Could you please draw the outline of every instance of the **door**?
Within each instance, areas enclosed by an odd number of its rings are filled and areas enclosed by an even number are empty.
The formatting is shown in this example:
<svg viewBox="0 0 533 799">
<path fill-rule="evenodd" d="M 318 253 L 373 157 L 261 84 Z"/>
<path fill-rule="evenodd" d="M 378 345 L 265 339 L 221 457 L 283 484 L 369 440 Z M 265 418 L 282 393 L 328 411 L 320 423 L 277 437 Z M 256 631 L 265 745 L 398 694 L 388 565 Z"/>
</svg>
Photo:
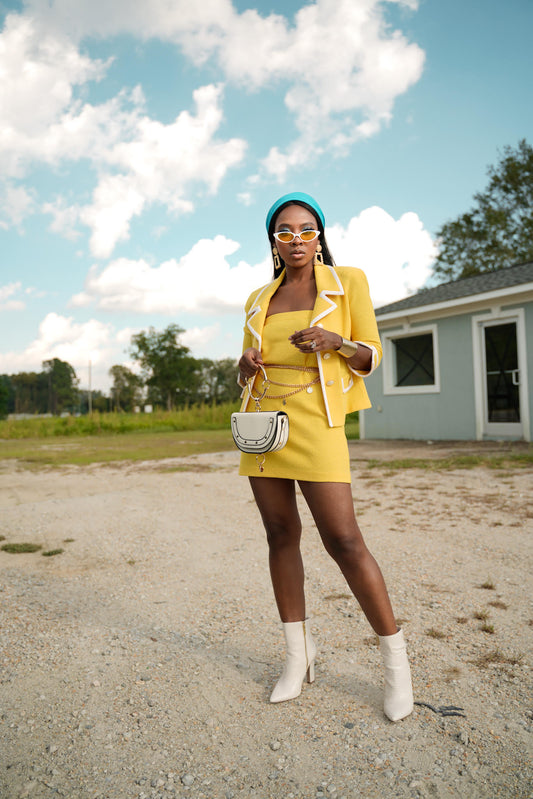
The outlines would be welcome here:
<svg viewBox="0 0 533 799">
<path fill-rule="evenodd" d="M 521 407 L 521 377 L 516 319 L 507 319 L 493 322 L 484 322 L 482 332 L 482 348 L 484 379 L 484 417 L 483 432 L 488 435 L 505 435 L 522 438 L 523 430 Z"/>
</svg>

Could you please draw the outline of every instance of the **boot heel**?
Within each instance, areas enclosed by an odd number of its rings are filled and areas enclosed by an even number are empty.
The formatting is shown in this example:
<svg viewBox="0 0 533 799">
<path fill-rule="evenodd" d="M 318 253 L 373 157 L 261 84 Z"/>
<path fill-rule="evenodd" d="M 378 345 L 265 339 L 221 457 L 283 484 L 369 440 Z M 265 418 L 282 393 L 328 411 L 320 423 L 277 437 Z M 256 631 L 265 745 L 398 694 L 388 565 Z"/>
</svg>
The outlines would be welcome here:
<svg viewBox="0 0 533 799">
<path fill-rule="evenodd" d="M 308 684 L 314 683 L 315 679 L 314 660 L 309 666 L 308 670 L 307 671 L 307 680 Z"/>
</svg>

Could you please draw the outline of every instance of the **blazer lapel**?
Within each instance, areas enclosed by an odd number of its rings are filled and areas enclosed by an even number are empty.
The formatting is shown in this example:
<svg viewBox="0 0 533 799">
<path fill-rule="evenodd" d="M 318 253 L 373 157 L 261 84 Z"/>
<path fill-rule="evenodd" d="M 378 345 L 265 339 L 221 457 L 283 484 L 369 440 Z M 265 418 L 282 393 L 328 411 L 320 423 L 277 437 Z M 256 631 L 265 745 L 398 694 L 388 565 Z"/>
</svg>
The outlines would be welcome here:
<svg viewBox="0 0 533 799">
<path fill-rule="evenodd" d="M 309 326 L 313 326 L 338 307 L 335 297 L 344 295 L 344 290 L 339 278 L 333 266 L 320 264 L 315 264 L 315 277 L 317 288 L 317 296 L 313 312 L 313 317 Z"/>
<path fill-rule="evenodd" d="M 279 277 L 275 280 L 263 287 L 259 292 L 248 312 L 246 322 L 247 327 L 257 341 L 257 349 L 261 350 L 262 344 L 262 332 L 270 299 L 276 291 L 285 276 L 285 270 L 283 270 Z"/>
<path fill-rule="evenodd" d="M 316 264 L 314 269 L 317 288 L 317 294 L 310 326 L 313 326 L 338 307 L 335 297 L 344 295 L 344 289 L 334 268 L 328 265 Z M 247 327 L 257 342 L 257 348 L 261 351 L 262 343 L 262 332 L 270 299 L 283 281 L 285 274 L 285 269 L 278 278 L 262 288 L 259 292 L 248 312 L 246 322 Z"/>
</svg>

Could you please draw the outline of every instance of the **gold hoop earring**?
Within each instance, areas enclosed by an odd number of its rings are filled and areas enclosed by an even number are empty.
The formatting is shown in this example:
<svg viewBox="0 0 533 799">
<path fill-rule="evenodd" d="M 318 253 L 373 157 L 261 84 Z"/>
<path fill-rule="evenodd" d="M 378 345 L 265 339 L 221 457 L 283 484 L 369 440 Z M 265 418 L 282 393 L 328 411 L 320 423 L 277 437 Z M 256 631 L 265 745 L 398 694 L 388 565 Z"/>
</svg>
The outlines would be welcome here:
<svg viewBox="0 0 533 799">
<path fill-rule="evenodd" d="M 320 243 L 318 243 L 316 248 L 315 255 L 315 263 L 319 263 L 323 265 L 324 263 L 322 253 L 322 248 Z"/>
<path fill-rule="evenodd" d="M 280 260 L 277 248 L 274 245 L 272 248 L 272 252 L 274 264 L 274 268 L 276 272 L 280 270 L 281 268 Z"/>
</svg>

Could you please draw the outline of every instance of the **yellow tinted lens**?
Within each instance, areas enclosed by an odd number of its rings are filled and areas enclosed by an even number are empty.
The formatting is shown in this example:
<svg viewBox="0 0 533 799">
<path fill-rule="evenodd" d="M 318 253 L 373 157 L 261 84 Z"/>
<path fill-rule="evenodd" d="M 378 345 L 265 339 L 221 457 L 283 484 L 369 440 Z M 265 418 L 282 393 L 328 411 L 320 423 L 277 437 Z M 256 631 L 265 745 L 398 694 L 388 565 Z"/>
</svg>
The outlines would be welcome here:
<svg viewBox="0 0 533 799">
<path fill-rule="evenodd" d="M 316 231 L 312 230 L 304 230 L 306 231 L 302 231 L 299 235 L 301 240 L 304 241 L 311 241 L 315 239 L 316 235 Z"/>
<path fill-rule="evenodd" d="M 290 243 L 293 239 L 293 234 L 289 231 L 281 231 L 276 234 L 278 239 L 279 240 L 285 243 Z"/>
</svg>

